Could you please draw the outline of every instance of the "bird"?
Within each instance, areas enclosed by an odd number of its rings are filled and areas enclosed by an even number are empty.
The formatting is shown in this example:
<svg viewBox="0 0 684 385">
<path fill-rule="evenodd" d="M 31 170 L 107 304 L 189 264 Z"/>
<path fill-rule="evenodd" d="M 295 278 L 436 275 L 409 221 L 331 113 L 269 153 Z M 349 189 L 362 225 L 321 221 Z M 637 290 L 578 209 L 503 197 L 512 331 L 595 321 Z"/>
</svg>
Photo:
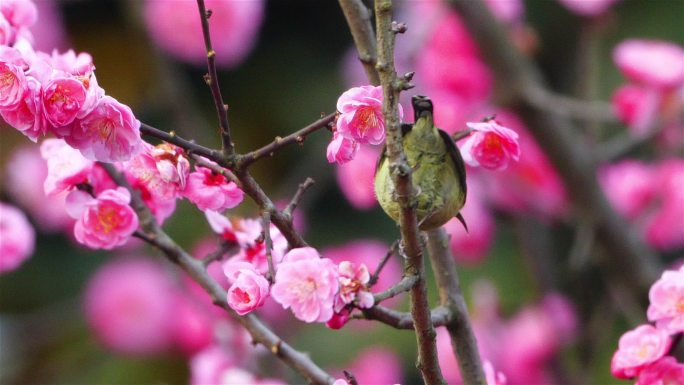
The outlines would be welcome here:
<svg viewBox="0 0 684 385">
<path fill-rule="evenodd" d="M 466 174 L 464 162 L 459 150 L 449 135 L 434 125 L 432 101 L 426 96 L 414 95 L 412 101 L 415 119 L 413 124 L 402 124 L 403 147 L 409 166 L 412 170 L 412 182 L 416 192 L 416 210 L 418 226 L 421 231 L 427 231 L 440 227 L 455 216 L 468 231 L 467 225 L 460 211 L 465 203 L 467 195 Z M 374 189 L 380 205 L 387 215 L 395 221 L 399 223 L 401 208 L 397 199 L 385 145 L 377 162 L 374 180 Z"/>
</svg>

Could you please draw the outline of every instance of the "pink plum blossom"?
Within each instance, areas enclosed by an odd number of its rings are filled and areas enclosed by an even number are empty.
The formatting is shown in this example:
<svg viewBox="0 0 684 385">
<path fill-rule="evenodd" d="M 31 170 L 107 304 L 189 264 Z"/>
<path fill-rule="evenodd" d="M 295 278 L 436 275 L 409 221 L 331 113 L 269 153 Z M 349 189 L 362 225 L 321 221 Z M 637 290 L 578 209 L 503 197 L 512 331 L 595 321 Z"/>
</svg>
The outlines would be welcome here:
<svg viewBox="0 0 684 385">
<path fill-rule="evenodd" d="M 673 385 L 684 384 L 684 364 L 679 363 L 674 357 L 666 356 L 645 367 L 640 371 L 638 379 L 635 385 Z"/>
<path fill-rule="evenodd" d="M 191 375 L 190 384 L 195 385 L 218 384 L 222 384 L 222 374 L 227 370 L 235 366 L 236 362 L 234 358 L 228 352 L 229 350 L 222 346 L 217 345 L 213 345 L 201 351 L 192 357 L 190 361 L 190 369 Z"/>
<path fill-rule="evenodd" d="M 6 18 L 0 13 L 0 46 L 10 46 L 13 42 L 15 38 L 16 32 L 15 30 Z"/>
<path fill-rule="evenodd" d="M 464 161 L 471 166 L 476 167 L 480 166 L 487 169 L 494 170 L 502 170 L 506 169 L 511 161 L 518 161 L 520 156 L 520 147 L 518 141 L 519 136 L 516 132 L 500 124 L 495 120 L 488 120 L 490 121 L 475 123 L 467 123 L 467 125 L 473 132 L 463 143 L 460 148 Z"/>
<path fill-rule="evenodd" d="M 82 116 L 91 111 L 93 106 L 88 96 L 88 90 L 82 81 L 66 73 L 56 72 L 48 82 L 43 86 L 42 93 L 42 110 L 47 121 L 53 126 L 60 129 L 73 123 L 78 115 Z"/>
<path fill-rule="evenodd" d="M 365 264 L 357 264 L 348 261 L 344 261 L 339 264 L 338 270 L 340 286 L 338 296 L 335 302 L 335 311 L 339 312 L 347 305 L 356 301 L 359 308 L 369 308 L 373 306 L 374 302 L 374 297 L 368 290 L 367 285 L 370 279 L 370 274 Z"/>
<path fill-rule="evenodd" d="M 679 87 L 684 84 L 684 50 L 679 45 L 669 42 L 656 40 L 636 39 L 628 39 L 619 44 L 613 52 L 613 59 L 623 75 L 632 81 L 643 85 L 661 89 L 669 89 Z"/>
<path fill-rule="evenodd" d="M 605 12 L 619 0 L 558 0 L 561 4 L 574 13 L 581 16 L 590 17 L 599 15 Z"/>
<path fill-rule="evenodd" d="M 90 280 L 85 292 L 84 309 L 87 321 L 100 341 L 108 348 L 121 353 L 139 355 L 158 353 L 168 350 L 173 342 L 169 321 L 174 318 L 174 303 L 172 294 L 173 286 L 170 277 L 165 274 L 164 267 L 147 258 L 128 258 L 112 260 L 99 269 Z"/>
<path fill-rule="evenodd" d="M 274 283 L 272 287 L 271 294 L 275 301 L 281 304 L 285 309 L 290 308 L 296 317 L 305 322 L 326 322 L 332 317 L 335 298 L 339 288 L 337 267 L 330 259 L 320 258 L 317 251 L 310 247 L 292 249 L 286 254 L 278 267 Z"/>
<path fill-rule="evenodd" d="M 22 99 L 27 88 L 26 79 L 23 69 L 16 65 L 11 64 L 4 61 L 0 61 L 0 110 L 12 110 L 18 107 Z"/>
<path fill-rule="evenodd" d="M 216 52 L 216 61 L 218 65 L 227 68 L 235 67 L 242 62 L 255 44 L 258 32 L 262 22 L 265 5 L 265 1 L 261 0 L 241 1 L 219 0 L 207 0 L 206 9 L 211 9 L 212 13 L 209 23 L 213 48 Z M 206 65 L 206 51 L 202 42 L 203 36 L 196 3 L 189 1 L 177 1 L 171 8 L 166 1 L 158 0 L 146 0 L 144 4 L 144 17 L 145 23 L 154 42 L 165 51 L 182 60 L 197 65 Z"/>
<path fill-rule="evenodd" d="M 47 166 L 45 161 L 41 156 L 39 146 L 31 145 L 19 148 L 13 152 L 6 165 L 5 174 L 7 191 L 14 201 L 26 209 L 38 227 L 45 231 L 53 232 L 73 227 L 73 219 L 66 213 L 64 199 L 67 194 L 60 194 L 56 196 L 46 196 L 43 190 L 43 184 L 47 176 Z"/>
<path fill-rule="evenodd" d="M 77 220 L 74 229 L 75 238 L 80 243 L 94 249 L 111 249 L 125 244 L 133 233 L 138 227 L 138 217 L 129 205 L 131 196 L 127 189 L 120 188 L 104 191 L 94 199 L 86 192 L 78 190 L 70 192 L 67 198 L 67 210 L 71 216 Z"/>
<path fill-rule="evenodd" d="M 370 146 L 366 145 L 361 145 L 359 150 L 354 159 L 344 164 L 338 165 L 336 172 L 336 178 L 339 186 L 343 194 L 352 206 L 361 210 L 367 210 L 377 206 L 377 200 L 375 196 L 373 181 L 374 181 L 375 167 L 379 155 L 377 150 Z"/>
<path fill-rule="evenodd" d="M 230 307 L 240 315 L 244 315 L 263 305 L 269 294 L 269 284 L 268 280 L 256 271 L 253 265 L 247 262 L 234 262 L 228 261 L 224 266 L 224 272 L 231 283 L 227 296 L 227 301 Z"/>
<path fill-rule="evenodd" d="M 673 334 L 680 332 L 684 332 L 684 266 L 677 270 L 666 270 L 662 275 L 660 279 L 654 283 L 650 289 L 649 294 L 650 304 L 647 311 L 649 321 L 655 322 L 657 327 Z"/>
<path fill-rule="evenodd" d="M 634 135 L 642 136 L 649 133 L 658 116 L 659 109 L 663 98 L 661 93 L 657 90 L 647 87 L 631 84 L 620 87 L 613 94 L 611 101 L 614 112 L 621 121 L 628 126 Z"/>
<path fill-rule="evenodd" d="M 90 174 L 93 168 L 94 163 L 82 156 L 80 152 L 67 145 L 62 139 L 46 139 L 40 146 L 42 157 L 46 160 L 48 169 L 48 174 L 44 184 L 45 195 L 55 195 L 65 191 L 69 191 L 80 184 L 87 183 Z"/>
<path fill-rule="evenodd" d="M 667 332 L 663 330 L 657 329 L 651 325 L 645 324 L 627 332 L 620 338 L 618 350 L 614 353 L 611 364 L 611 372 L 615 377 L 627 379 L 637 376 L 644 367 L 656 361 L 665 355 L 669 349 L 671 344 L 671 340 Z"/>
<path fill-rule="evenodd" d="M 108 96 L 104 96 L 98 100 L 92 111 L 81 119 L 75 122 L 69 135 L 63 137 L 70 145 L 80 150 L 86 158 L 104 162 L 120 162 L 127 161 L 141 152 L 143 148 L 139 130 L 140 124 L 129 107 Z"/>
<path fill-rule="evenodd" d="M 0 114 L 5 121 L 11 126 L 19 131 L 24 135 L 34 142 L 47 131 L 48 124 L 42 113 L 41 96 L 41 83 L 35 78 L 27 75 L 26 80 L 26 88 L 22 98 L 16 108 L 12 109 L 0 109 Z"/>
<path fill-rule="evenodd" d="M 383 142 L 385 137 L 385 127 L 384 118 L 382 112 L 382 102 L 383 98 L 382 87 L 378 86 L 361 86 L 359 87 L 354 87 L 344 92 L 339 98 L 337 102 L 337 109 L 340 113 L 336 125 L 336 132 L 340 135 L 356 141 L 361 144 L 370 144 L 377 145 Z M 398 105 L 400 120 L 403 116 L 403 111 L 401 105 Z"/>
<path fill-rule="evenodd" d="M 343 164 L 353 160 L 359 148 L 359 143 L 352 139 L 347 138 L 335 132 L 332 139 L 327 148 L 326 156 L 329 163 L 334 163 Z"/>
<path fill-rule="evenodd" d="M 19 27 L 30 27 L 38 20 L 38 12 L 36 6 L 33 1 L 27 0 L 3 0 L 0 4 L 0 11 L 5 18 L 14 26 Z"/>
<path fill-rule="evenodd" d="M 344 380 L 346 379 L 338 378 L 340 379 L 336 379 L 333 383 L 333 385 L 349 385 L 348 381 Z"/>
<path fill-rule="evenodd" d="M 70 49 L 61 54 L 55 48 L 47 59 L 54 69 L 68 73 L 72 75 L 76 75 L 81 76 L 80 79 L 88 79 L 88 83 L 96 78 L 90 77 L 95 69 L 93 62 L 92 56 L 86 52 L 82 52 L 77 54 L 74 50 Z"/>
<path fill-rule="evenodd" d="M 651 204 L 658 191 L 657 185 L 655 183 L 655 175 L 653 167 L 636 160 L 625 160 L 618 163 L 605 166 L 599 171 L 599 179 L 608 199 L 618 213 L 628 219 L 634 219 L 643 214 L 645 209 Z"/>
<path fill-rule="evenodd" d="M 485 0 L 485 2 L 497 19 L 508 24 L 515 24 L 520 23 L 524 15 L 524 5 L 522 0 Z"/>
<path fill-rule="evenodd" d="M 215 172 L 207 168 L 196 166 L 194 172 L 190 173 L 183 195 L 197 206 L 200 210 L 204 211 L 208 210 L 219 211 L 235 207 L 242 202 L 244 194 L 237 186 L 234 182 L 228 181 L 225 176 Z"/>
<path fill-rule="evenodd" d="M 22 263 L 32 255 L 35 245 L 35 231 L 22 211 L 13 206 L 0 202 L 0 273 L 3 273 L 14 270 L 19 267 Z"/>
<path fill-rule="evenodd" d="M 172 144 L 168 143 L 163 143 L 151 148 L 149 155 L 154 159 L 156 167 L 162 180 L 168 183 L 177 185 L 179 190 L 184 190 L 186 181 L 190 171 L 190 164 L 183 149 Z"/>
</svg>

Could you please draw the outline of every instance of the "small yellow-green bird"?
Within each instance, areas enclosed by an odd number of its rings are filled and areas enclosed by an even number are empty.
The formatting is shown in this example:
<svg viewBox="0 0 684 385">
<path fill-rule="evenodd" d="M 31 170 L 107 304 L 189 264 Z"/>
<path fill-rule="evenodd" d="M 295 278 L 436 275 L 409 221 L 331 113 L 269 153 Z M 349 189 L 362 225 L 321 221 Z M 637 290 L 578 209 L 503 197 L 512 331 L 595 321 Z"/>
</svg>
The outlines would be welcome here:
<svg viewBox="0 0 684 385">
<path fill-rule="evenodd" d="M 460 212 L 465 203 L 467 192 L 465 168 L 460 152 L 448 134 L 434 125 L 432 101 L 427 97 L 418 95 L 411 98 L 416 122 L 412 125 L 402 124 L 403 145 L 408 164 L 413 170 L 412 181 L 417 193 L 417 205 L 416 210 L 419 229 L 425 231 L 440 227 L 454 217 L 458 218 L 467 230 L 467 226 Z M 399 221 L 401 208 L 396 198 L 385 146 L 377 164 L 374 183 L 376 196 L 383 210 L 395 221 Z"/>
</svg>

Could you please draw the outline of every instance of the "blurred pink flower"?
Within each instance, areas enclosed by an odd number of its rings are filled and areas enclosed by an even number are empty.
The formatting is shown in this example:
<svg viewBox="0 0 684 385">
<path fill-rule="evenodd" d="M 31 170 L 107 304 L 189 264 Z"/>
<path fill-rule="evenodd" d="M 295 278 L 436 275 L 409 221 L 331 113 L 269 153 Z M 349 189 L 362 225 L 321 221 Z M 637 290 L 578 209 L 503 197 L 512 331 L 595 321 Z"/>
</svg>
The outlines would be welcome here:
<svg viewBox="0 0 684 385">
<path fill-rule="evenodd" d="M 228 181 L 225 176 L 214 172 L 208 168 L 195 166 L 195 171 L 189 175 L 183 195 L 185 197 L 197 206 L 202 211 L 208 210 L 221 211 L 234 207 L 241 203 L 244 195 L 234 182 Z"/>
<path fill-rule="evenodd" d="M 344 195 L 352 206 L 358 209 L 363 210 L 371 209 L 377 205 L 374 188 L 374 180 L 375 168 L 379 155 L 378 151 L 370 146 L 365 145 L 361 145 L 359 150 L 355 158 L 347 163 L 338 165 L 336 172 L 338 185 Z"/>
<path fill-rule="evenodd" d="M 583 16 L 587 17 L 596 16 L 603 13 L 611 7 L 615 3 L 620 0 L 558 0 L 561 4 L 574 13 Z"/>
<path fill-rule="evenodd" d="M 339 98 L 337 102 L 337 109 L 340 113 L 336 125 L 336 133 L 345 137 L 356 141 L 361 144 L 370 144 L 377 145 L 383 142 L 385 138 L 385 125 L 382 110 L 383 92 L 381 86 L 362 86 L 358 87 L 354 87 L 344 92 Z M 403 116 L 401 105 L 398 105 L 400 120 Z"/>
<path fill-rule="evenodd" d="M 655 171 L 652 167 L 637 160 L 623 160 L 618 163 L 607 165 L 601 168 L 599 172 L 599 180 L 608 199 L 618 213 L 628 219 L 635 219 L 642 215 L 648 206 L 652 203 L 654 198 L 658 192 L 658 187 L 655 183 Z"/>
<path fill-rule="evenodd" d="M 0 273 L 3 273 L 14 270 L 19 267 L 22 263 L 32 255 L 35 247 L 35 231 L 22 211 L 13 206 L 0 202 Z"/>
<path fill-rule="evenodd" d="M 679 87 L 684 84 L 684 50 L 679 45 L 665 41 L 641 39 L 628 39 L 619 44 L 613 52 L 613 60 L 624 76 L 636 83 L 651 87 L 662 89 L 669 89 Z"/>
<path fill-rule="evenodd" d="M 53 49 L 51 55 L 49 56 L 43 53 L 38 53 L 45 56 L 46 59 L 53 68 L 57 70 L 62 71 L 75 76 L 79 76 L 82 80 L 87 79 L 89 83 L 92 80 L 96 80 L 96 78 L 90 76 L 95 69 L 92 57 L 89 53 L 85 52 L 76 53 L 73 49 L 70 49 L 61 54 L 57 49 Z"/>
<path fill-rule="evenodd" d="M 86 158 L 106 162 L 122 162 L 127 161 L 142 152 L 143 148 L 139 130 L 140 124 L 129 107 L 108 96 L 102 96 L 89 114 L 75 122 L 70 133 L 63 138 L 72 146 L 80 150 Z"/>
<path fill-rule="evenodd" d="M 260 274 L 255 269 L 253 265 L 247 262 L 228 262 L 223 265 L 225 274 L 231 284 L 227 294 L 227 299 L 228 305 L 240 315 L 245 315 L 263 305 L 269 294 L 269 282 Z"/>
<path fill-rule="evenodd" d="M 40 148 L 42 157 L 47 161 L 48 173 L 44 183 L 44 188 L 45 194 L 49 196 L 72 190 L 79 184 L 87 183 L 90 174 L 95 163 L 87 159 L 77 150 L 72 148 L 60 139 L 47 139 L 42 142 Z"/>
<path fill-rule="evenodd" d="M 339 288 L 337 267 L 329 258 L 320 258 L 317 251 L 310 247 L 291 249 L 284 257 L 277 270 L 275 282 L 272 287 L 271 294 L 275 301 L 281 304 L 285 309 L 290 308 L 296 317 L 305 322 L 326 322 L 332 317 L 334 301 Z"/>
<path fill-rule="evenodd" d="M 359 148 L 359 143 L 352 139 L 347 138 L 337 132 L 335 132 L 332 139 L 327 148 L 326 156 L 329 163 L 334 163 L 343 164 L 353 160 Z"/>
<path fill-rule="evenodd" d="M 5 186 L 10 196 L 29 213 L 38 227 L 43 230 L 52 232 L 72 228 L 74 220 L 66 213 L 64 199 L 66 194 L 46 197 L 43 188 L 43 184 L 47 176 L 47 166 L 45 161 L 41 156 L 39 146 L 31 145 L 22 147 L 13 152 L 7 163 L 5 171 Z"/>
<path fill-rule="evenodd" d="M 63 20 L 60 10 L 60 6 L 59 2 L 47 1 L 37 1 L 35 4 L 39 13 L 40 23 L 34 24 L 31 28 L 31 32 L 35 39 L 34 48 L 37 50 L 47 51 L 56 48 L 63 48 L 67 43 L 67 38 Z"/>
<path fill-rule="evenodd" d="M 333 384 L 334 385 L 349 385 L 349 384 L 345 379 L 341 379 L 340 377 L 340 379 L 336 379 Z"/>
<path fill-rule="evenodd" d="M 654 184 L 658 189 L 660 204 L 652 215 L 645 222 L 645 238 L 650 245 L 660 250 L 674 249 L 684 245 L 684 210 L 684 195 L 683 191 L 684 181 L 684 159 L 677 158 L 664 161 L 657 168 Z"/>
<path fill-rule="evenodd" d="M 453 217 L 445 226 L 446 231 L 451 235 L 450 244 L 453 255 L 457 262 L 461 263 L 478 264 L 482 262 L 487 255 L 493 243 L 496 229 L 496 225 L 493 215 L 485 205 L 482 188 L 479 180 L 475 177 L 469 174 L 468 179 L 468 198 L 465 205 L 461 210 L 461 213 L 465 219 L 468 226 L 468 231 L 466 232 L 459 220 Z"/>
<path fill-rule="evenodd" d="M 229 354 L 229 348 L 217 345 L 212 345 L 194 355 L 190 361 L 190 372 L 191 374 L 190 385 L 222 384 L 223 376 L 224 372 L 235 366 L 236 362 L 235 358 Z"/>
<path fill-rule="evenodd" d="M 524 15 L 524 4 L 522 0 L 484 0 L 490 10 L 499 21 L 509 24 L 516 24 L 521 22 Z"/>
<path fill-rule="evenodd" d="M 353 373 L 360 384 L 401 384 L 403 381 L 401 360 L 397 357 L 396 353 L 389 349 L 379 346 L 373 346 L 358 352 L 354 360 L 349 366 L 351 373 Z"/>
<path fill-rule="evenodd" d="M 464 161 L 469 165 L 475 167 L 481 166 L 486 169 L 498 171 L 506 169 L 511 161 L 518 161 L 520 156 L 520 147 L 518 141 L 518 134 L 514 131 L 500 124 L 495 120 L 488 120 L 490 121 L 474 123 L 470 122 L 466 124 L 472 131 L 471 135 L 465 139 L 460 148 Z"/>
<path fill-rule="evenodd" d="M 660 92 L 652 88 L 631 84 L 620 86 L 613 94 L 611 102 L 614 112 L 621 121 L 628 126 L 634 135 L 641 136 L 650 132 L 656 120 L 662 99 L 662 96 Z"/>
<path fill-rule="evenodd" d="M 189 356 L 194 354 L 209 346 L 214 341 L 213 328 L 215 322 L 212 318 L 212 313 L 205 308 L 203 304 L 197 303 L 194 298 L 178 290 L 173 295 L 173 316 L 168 320 L 170 329 L 171 337 L 174 347 L 182 353 Z"/>
<path fill-rule="evenodd" d="M 507 380 L 506 376 L 502 373 L 495 370 L 491 362 L 486 360 L 484 360 L 483 364 L 483 368 L 485 376 L 486 385 L 507 385 Z"/>
<path fill-rule="evenodd" d="M 666 331 L 672 334 L 684 332 L 684 265 L 678 270 L 666 270 L 662 275 L 660 279 L 654 283 L 650 289 L 649 294 L 650 304 L 647 311 L 649 321 L 655 322 L 657 327 Z"/>
<path fill-rule="evenodd" d="M 645 367 L 640 371 L 638 379 L 635 385 L 663 385 L 674 384 L 672 385 L 684 384 L 684 364 L 679 363 L 674 357 L 666 356 L 651 364 Z"/>
<path fill-rule="evenodd" d="M 90 280 L 85 292 L 84 311 L 89 324 L 100 341 L 108 348 L 124 354 L 145 355 L 167 351 L 172 343 L 170 322 L 174 317 L 173 287 L 169 276 L 165 273 L 163 267 L 147 259 L 137 258 L 111 260 L 99 269 Z"/>
<path fill-rule="evenodd" d="M 147 0 L 144 4 L 144 20 L 153 41 L 164 50 L 179 59 L 197 65 L 206 65 L 206 54 L 198 9 L 196 2 L 187 0 L 173 2 L 173 6 L 169 6 L 168 1 L 158 0 Z M 211 10 L 212 14 L 208 21 L 212 39 L 212 47 L 216 52 L 216 61 L 218 65 L 227 68 L 231 68 L 240 64 L 251 50 L 255 43 L 259 29 L 262 23 L 265 5 L 264 0 L 237 1 L 225 0 L 206 0 L 206 9 Z"/>
<path fill-rule="evenodd" d="M 67 195 L 66 207 L 69 214 L 77 220 L 74 229 L 75 238 L 80 243 L 94 249 L 111 249 L 125 244 L 133 233 L 138 227 L 138 218 L 133 209 L 129 206 L 130 200 L 130 193 L 125 188 L 119 188 L 105 191 L 94 198 L 84 191 L 74 190 Z"/>
<path fill-rule="evenodd" d="M 0 11 L 5 18 L 15 27 L 30 27 L 38 20 L 38 12 L 36 6 L 32 0 L 3 0 L 0 4 Z"/>
<path fill-rule="evenodd" d="M 614 353 L 611 364 L 611 372 L 615 377 L 627 379 L 634 378 L 646 366 L 656 361 L 665 355 L 669 349 L 671 343 L 671 339 L 666 331 L 660 330 L 648 324 L 645 324 L 629 331 L 622 335 L 619 341 L 618 350 Z"/>
</svg>

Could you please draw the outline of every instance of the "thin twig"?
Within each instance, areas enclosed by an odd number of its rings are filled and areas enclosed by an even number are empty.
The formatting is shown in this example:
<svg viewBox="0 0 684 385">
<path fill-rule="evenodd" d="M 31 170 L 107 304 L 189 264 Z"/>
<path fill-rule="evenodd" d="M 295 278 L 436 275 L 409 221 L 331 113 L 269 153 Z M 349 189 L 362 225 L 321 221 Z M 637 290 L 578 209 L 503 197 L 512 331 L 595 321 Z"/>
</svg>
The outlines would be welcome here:
<svg viewBox="0 0 684 385">
<path fill-rule="evenodd" d="M 379 303 L 385 300 L 393 297 L 403 292 L 409 291 L 417 283 L 418 279 L 416 276 L 408 276 L 403 278 L 396 284 L 392 286 L 384 291 L 374 294 L 375 303 Z"/>
<path fill-rule="evenodd" d="M 399 240 L 395 240 L 390 247 L 390 248 L 386 254 L 380 262 L 374 272 L 370 277 L 368 284 L 367 283 L 368 289 L 372 287 L 377 283 L 380 274 L 390 257 L 395 254 L 399 244 Z"/>
<path fill-rule="evenodd" d="M 272 255 L 272 241 L 270 233 L 271 219 L 270 213 L 266 211 L 262 213 L 261 217 L 262 219 L 262 230 L 268 266 L 268 274 L 267 278 L 270 284 L 273 284 L 275 279 L 275 270 Z"/>
<path fill-rule="evenodd" d="M 358 319 L 375 320 L 397 329 L 408 330 L 415 330 L 413 317 L 409 312 L 401 312 L 378 305 L 368 309 L 362 309 L 362 314 L 354 314 L 351 318 Z M 428 312 L 428 321 L 433 328 L 447 325 L 451 320 L 451 312 L 443 306 L 439 306 Z"/>
<path fill-rule="evenodd" d="M 205 77 L 205 81 L 210 88 L 214 101 L 218 117 L 223 148 L 224 155 L 227 157 L 232 156 L 234 152 L 234 146 L 232 142 L 231 137 L 228 115 L 228 106 L 224 103 L 218 80 L 217 71 L 215 61 L 216 52 L 213 50 L 212 46 L 208 20 L 210 16 L 206 8 L 203 0 L 197 0 L 198 7 L 200 15 L 205 46 L 207 53 L 207 64 L 208 72 Z"/>
<path fill-rule="evenodd" d="M 649 143 L 659 135 L 663 130 L 667 126 L 660 121 L 656 121 L 647 129 L 647 133 L 639 136 L 636 136 L 628 132 L 609 139 L 598 147 L 599 155 L 599 162 L 609 162 L 614 161 L 628 154 L 636 149 Z"/>
<path fill-rule="evenodd" d="M 463 139 L 468 137 L 473 131 L 472 129 L 468 128 L 468 129 L 455 132 L 451 137 L 455 143 Z"/>
<path fill-rule="evenodd" d="M 350 29 L 358 54 L 359 59 L 364 67 L 367 77 L 372 85 L 380 85 L 380 79 L 376 70 L 377 52 L 375 38 L 371 22 L 371 12 L 365 5 L 362 0 L 339 0 L 340 6 L 344 14 Z"/>
<path fill-rule="evenodd" d="M 287 216 L 291 218 L 293 217 L 293 213 L 298 205 L 307 189 L 312 186 L 315 182 L 312 178 L 308 177 L 304 182 L 300 184 L 296 192 L 291 200 L 284 210 L 283 213 Z"/>
<path fill-rule="evenodd" d="M 359 385 L 357 380 L 354 375 L 350 372 L 346 370 L 344 370 L 343 373 L 347 381 L 350 385 Z"/>
<path fill-rule="evenodd" d="M 196 154 L 202 156 L 219 164 L 225 165 L 225 161 L 220 152 L 198 144 L 193 141 L 185 139 L 176 135 L 174 131 L 166 132 L 151 126 L 145 123 L 141 123 L 140 130 L 142 134 L 150 136 L 175 145 L 184 149 L 191 154 Z"/>
<path fill-rule="evenodd" d="M 133 189 L 122 174 L 110 164 L 102 164 L 113 180 L 130 191 L 132 196 L 131 204 L 138 215 L 142 229 L 143 239 L 160 250 L 170 261 L 178 265 L 182 269 L 209 294 L 216 305 L 226 310 L 230 316 L 247 330 L 255 342 L 261 344 L 312 383 L 331 385 L 334 380 L 331 376 L 313 362 L 308 355 L 294 349 L 268 328 L 254 315 L 238 316 L 227 303 L 227 293 L 214 279 L 209 276 L 202 261 L 194 258 L 183 249 L 160 228 L 154 219 L 154 217 L 142 200 L 138 191 Z"/>
<path fill-rule="evenodd" d="M 231 253 L 236 253 L 239 249 L 239 245 L 234 242 L 221 241 L 217 250 L 204 256 L 201 260 L 204 266 L 207 267 L 212 263 L 216 261 L 221 260 L 226 254 Z"/>
<path fill-rule="evenodd" d="M 408 81 L 400 81 L 397 77 L 394 65 L 394 41 L 396 33 L 400 33 L 406 28 L 403 24 L 392 22 L 392 0 L 377 0 L 375 4 L 378 57 L 376 68 L 379 74 L 383 90 L 383 116 L 387 131 L 386 148 L 393 181 L 399 204 L 401 208 L 399 221 L 404 249 L 408 257 L 404 271 L 406 276 L 414 276 L 418 279 L 410 292 L 410 310 L 415 326 L 418 349 L 417 367 L 421 372 L 424 382 L 429 385 L 440 385 L 445 383 L 438 361 L 436 346 L 436 333 L 431 322 L 425 277 L 423 254 L 419 238 L 417 219 L 414 204 L 416 192 L 412 184 L 411 171 L 404 153 L 398 110 L 399 93 L 409 85 Z"/>
<path fill-rule="evenodd" d="M 447 308 L 451 313 L 451 321 L 446 325 L 451 339 L 452 347 L 457 358 L 461 374 L 464 384 L 469 385 L 486 384 L 476 338 L 469 317 L 467 307 L 460 286 L 455 260 L 450 252 L 448 236 L 442 227 L 428 232 L 428 248 L 433 270 L 439 293 L 441 305 Z"/>
<path fill-rule="evenodd" d="M 306 137 L 310 134 L 322 128 L 327 127 L 335 120 L 337 113 L 332 113 L 325 116 L 303 128 L 283 138 L 278 137 L 271 143 L 259 149 L 250 152 L 241 156 L 238 163 L 238 168 L 245 169 L 257 160 L 266 156 L 270 156 L 276 151 L 292 143 L 303 143 Z"/>
<path fill-rule="evenodd" d="M 240 187 L 241 186 L 241 182 L 233 172 L 224 167 L 219 166 L 214 163 L 207 161 L 200 156 L 191 153 L 191 158 L 196 161 L 196 165 L 210 169 L 213 172 L 222 175 L 227 179 L 235 183 Z"/>
</svg>

